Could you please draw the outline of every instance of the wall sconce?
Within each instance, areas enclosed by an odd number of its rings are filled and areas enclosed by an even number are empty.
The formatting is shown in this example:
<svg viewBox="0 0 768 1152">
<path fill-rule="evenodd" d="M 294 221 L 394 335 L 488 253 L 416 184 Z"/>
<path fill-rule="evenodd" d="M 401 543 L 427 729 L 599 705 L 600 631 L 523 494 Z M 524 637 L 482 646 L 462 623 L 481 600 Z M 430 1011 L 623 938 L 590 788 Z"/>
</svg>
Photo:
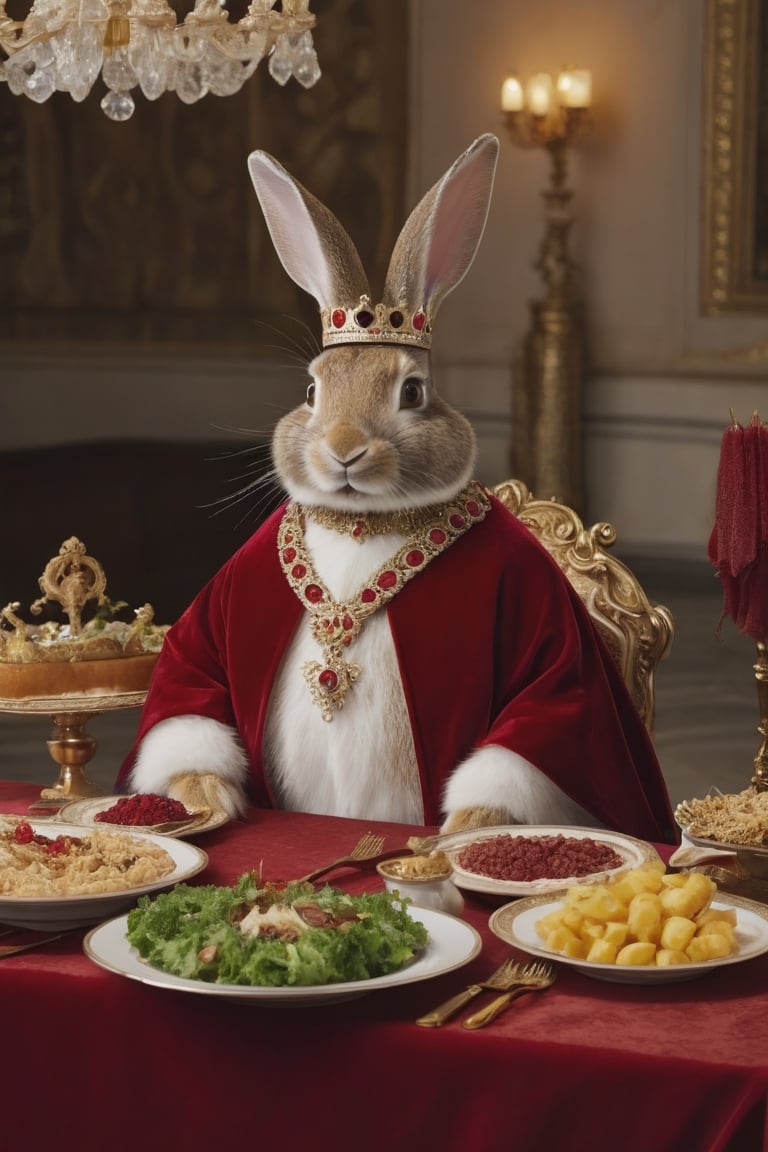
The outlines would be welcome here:
<svg viewBox="0 0 768 1152">
<path fill-rule="evenodd" d="M 576 291 L 575 270 L 568 253 L 568 238 L 573 219 L 570 209 L 572 194 L 566 186 L 567 149 L 583 137 L 590 126 L 591 72 L 567 68 L 555 80 L 547 73 L 534 74 L 524 86 L 515 74 L 507 76 L 501 88 L 501 107 L 512 143 L 525 148 L 542 147 L 548 152 L 551 162 L 549 186 L 544 192 L 546 230 L 534 266 L 540 271 L 546 287 L 545 298 L 531 303 L 532 325 L 524 341 L 520 380 L 515 380 L 512 469 L 540 499 L 557 498 L 583 514 L 584 490 L 581 410 L 585 357 L 583 310 Z"/>
</svg>

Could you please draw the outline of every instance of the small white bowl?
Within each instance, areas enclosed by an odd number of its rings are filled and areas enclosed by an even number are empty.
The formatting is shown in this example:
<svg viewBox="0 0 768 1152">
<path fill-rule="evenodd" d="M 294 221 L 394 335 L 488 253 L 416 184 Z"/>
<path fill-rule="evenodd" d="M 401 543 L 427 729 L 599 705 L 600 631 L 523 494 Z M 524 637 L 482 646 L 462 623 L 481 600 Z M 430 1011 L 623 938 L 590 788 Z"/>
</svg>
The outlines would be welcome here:
<svg viewBox="0 0 768 1152">
<path fill-rule="evenodd" d="M 426 908 L 444 912 L 458 916 L 464 908 L 464 899 L 452 879 L 453 871 L 448 861 L 445 868 L 432 874 L 420 875 L 408 874 L 412 867 L 415 858 L 406 856 L 392 859 L 378 864 L 377 871 L 382 878 L 387 890 L 410 900 L 415 907 Z"/>
</svg>

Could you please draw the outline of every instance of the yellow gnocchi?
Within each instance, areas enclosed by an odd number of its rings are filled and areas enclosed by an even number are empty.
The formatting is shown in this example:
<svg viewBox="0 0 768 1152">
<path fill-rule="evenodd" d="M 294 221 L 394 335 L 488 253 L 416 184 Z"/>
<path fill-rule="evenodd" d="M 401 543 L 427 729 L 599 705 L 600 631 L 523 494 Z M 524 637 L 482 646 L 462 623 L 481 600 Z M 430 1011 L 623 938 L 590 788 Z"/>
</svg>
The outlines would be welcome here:
<svg viewBox="0 0 768 1152">
<path fill-rule="evenodd" d="M 668 966 L 695 963 L 726 957 L 736 951 L 736 910 L 710 907 L 718 886 L 704 873 L 667 873 L 662 861 L 654 861 L 628 871 L 613 879 L 602 883 L 575 885 L 567 889 L 564 901 L 535 922 L 535 930 L 546 949 L 564 956 L 596 963 L 636 966 Z"/>
</svg>

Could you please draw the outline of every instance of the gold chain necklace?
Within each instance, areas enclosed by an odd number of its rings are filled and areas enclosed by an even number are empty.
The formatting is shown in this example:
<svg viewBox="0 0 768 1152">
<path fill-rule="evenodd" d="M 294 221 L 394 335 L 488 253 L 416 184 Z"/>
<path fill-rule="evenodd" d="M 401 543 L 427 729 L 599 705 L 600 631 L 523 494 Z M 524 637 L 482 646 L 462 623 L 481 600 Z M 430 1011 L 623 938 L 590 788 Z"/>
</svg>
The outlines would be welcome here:
<svg viewBox="0 0 768 1152">
<path fill-rule="evenodd" d="M 316 506 L 302 506 L 303 515 L 324 527 L 350 536 L 360 543 L 370 535 L 386 535 L 396 533 L 408 536 L 420 531 L 442 513 L 444 505 L 437 504 L 421 508 L 392 512 L 374 512 L 358 514 L 353 512 L 344 512 Z"/>
<path fill-rule="evenodd" d="M 288 582 L 311 617 L 311 633 L 322 649 L 323 661 L 309 661 L 301 667 L 314 702 L 321 710 L 324 721 L 333 720 L 333 709 L 340 710 L 350 689 L 361 673 L 360 666 L 345 660 L 344 652 L 359 634 L 366 619 L 390 601 L 404 585 L 475 524 L 483 520 L 490 507 L 488 496 L 479 484 L 473 482 L 453 500 L 433 508 L 428 521 L 344 603 L 335 602 L 315 571 L 304 541 L 302 518 L 306 511 L 300 504 L 289 503 L 278 530 L 278 556 Z"/>
</svg>

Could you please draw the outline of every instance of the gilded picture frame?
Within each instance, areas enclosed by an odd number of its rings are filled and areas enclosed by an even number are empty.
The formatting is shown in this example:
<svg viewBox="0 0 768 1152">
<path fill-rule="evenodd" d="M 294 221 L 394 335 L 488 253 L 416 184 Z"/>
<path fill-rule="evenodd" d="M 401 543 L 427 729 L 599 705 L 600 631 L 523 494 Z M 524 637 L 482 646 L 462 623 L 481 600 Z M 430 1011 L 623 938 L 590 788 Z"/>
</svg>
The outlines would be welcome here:
<svg viewBox="0 0 768 1152">
<path fill-rule="evenodd" d="M 768 314 L 768 0 L 709 0 L 705 43 L 704 106 L 702 310 L 707 315 L 734 313 Z"/>
</svg>

